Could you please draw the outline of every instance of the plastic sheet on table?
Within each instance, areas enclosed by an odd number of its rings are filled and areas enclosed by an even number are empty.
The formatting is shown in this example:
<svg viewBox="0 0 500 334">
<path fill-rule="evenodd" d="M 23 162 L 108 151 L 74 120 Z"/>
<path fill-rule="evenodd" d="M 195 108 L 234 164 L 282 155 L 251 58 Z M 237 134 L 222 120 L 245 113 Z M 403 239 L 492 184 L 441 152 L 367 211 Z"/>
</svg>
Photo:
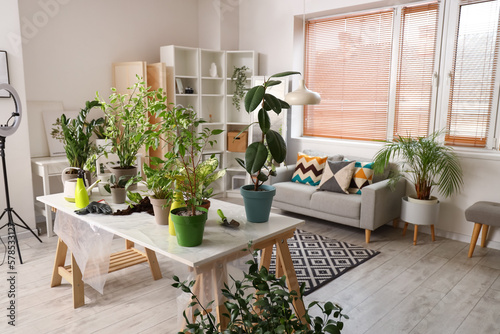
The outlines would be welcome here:
<svg viewBox="0 0 500 334">
<path fill-rule="evenodd" d="M 111 251 L 111 246 L 113 237 L 113 233 L 108 232 L 61 211 L 57 211 L 54 227 L 54 232 L 61 238 L 73 255 L 83 275 L 82 279 L 86 283 L 102 294 L 108 273 Z"/>
</svg>

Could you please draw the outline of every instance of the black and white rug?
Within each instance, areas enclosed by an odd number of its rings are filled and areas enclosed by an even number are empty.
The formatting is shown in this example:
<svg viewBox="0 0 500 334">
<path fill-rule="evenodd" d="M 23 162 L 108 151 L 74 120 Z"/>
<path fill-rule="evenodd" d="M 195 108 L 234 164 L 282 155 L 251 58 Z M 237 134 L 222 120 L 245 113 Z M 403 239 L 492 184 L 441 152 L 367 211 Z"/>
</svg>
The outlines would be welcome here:
<svg viewBox="0 0 500 334">
<path fill-rule="evenodd" d="M 295 233 L 294 237 L 288 240 L 288 244 L 296 273 L 299 284 L 300 286 L 304 281 L 306 285 L 304 295 L 306 295 L 337 278 L 349 270 L 361 264 L 380 253 L 380 252 L 328 238 L 298 229 Z M 270 272 L 275 272 L 275 250 L 274 248 L 270 268 Z"/>
</svg>

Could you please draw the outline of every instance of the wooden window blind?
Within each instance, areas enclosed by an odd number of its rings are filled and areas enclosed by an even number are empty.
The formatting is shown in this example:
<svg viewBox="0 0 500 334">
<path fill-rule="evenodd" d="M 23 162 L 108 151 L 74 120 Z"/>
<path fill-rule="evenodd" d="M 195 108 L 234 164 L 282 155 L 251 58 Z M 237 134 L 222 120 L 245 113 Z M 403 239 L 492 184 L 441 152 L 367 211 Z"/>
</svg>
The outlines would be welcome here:
<svg viewBox="0 0 500 334">
<path fill-rule="evenodd" d="M 312 20 L 306 23 L 305 77 L 306 85 L 311 89 L 320 93 L 322 98 L 321 104 L 304 107 L 304 135 L 309 136 L 366 140 L 385 140 L 386 136 L 389 93 L 393 11 L 387 10 L 349 16 Z"/>
<path fill-rule="evenodd" d="M 496 73 L 496 65 L 498 57 L 499 15 L 499 1 L 472 1 L 461 2 L 459 21 L 456 37 L 453 66 L 450 76 L 450 96 L 448 104 L 447 129 L 448 131 L 445 140 L 448 145 L 475 147 L 486 147 L 494 94 L 494 84 Z"/>
<path fill-rule="evenodd" d="M 438 2 L 402 8 L 401 17 L 401 28 L 399 50 L 395 105 L 394 136 L 426 136 L 429 131 L 429 124 L 431 108 L 433 76 L 434 72 L 435 54 L 438 25 L 439 6 Z"/>
</svg>

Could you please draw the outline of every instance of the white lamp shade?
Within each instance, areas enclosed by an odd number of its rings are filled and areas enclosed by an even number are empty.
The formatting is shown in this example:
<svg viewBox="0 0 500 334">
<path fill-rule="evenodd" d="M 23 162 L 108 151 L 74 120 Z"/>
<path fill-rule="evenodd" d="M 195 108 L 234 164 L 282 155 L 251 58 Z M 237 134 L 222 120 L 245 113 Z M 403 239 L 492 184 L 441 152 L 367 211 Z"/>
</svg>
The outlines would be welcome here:
<svg viewBox="0 0 500 334">
<path fill-rule="evenodd" d="M 321 98 L 319 94 L 308 89 L 305 85 L 304 80 L 300 80 L 299 86 L 296 90 L 289 93 L 285 96 L 285 100 L 288 104 L 293 105 L 309 105 L 320 104 Z"/>
</svg>

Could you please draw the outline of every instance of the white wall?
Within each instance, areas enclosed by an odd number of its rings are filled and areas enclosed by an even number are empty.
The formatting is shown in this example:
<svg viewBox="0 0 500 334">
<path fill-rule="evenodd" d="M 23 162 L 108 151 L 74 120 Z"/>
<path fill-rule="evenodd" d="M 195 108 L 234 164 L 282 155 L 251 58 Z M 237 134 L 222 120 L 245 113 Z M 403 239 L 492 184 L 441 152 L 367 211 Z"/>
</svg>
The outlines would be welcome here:
<svg viewBox="0 0 500 334">
<path fill-rule="evenodd" d="M 5 152 L 11 205 L 14 209 L 31 228 L 35 228 L 34 206 L 32 192 L 32 185 L 28 124 L 28 116 L 24 108 L 20 125 L 16 133 L 6 138 Z M 2 0 L 0 7 L 0 50 L 8 51 L 10 82 L 20 96 L 22 108 L 26 106 L 26 96 L 22 50 L 15 44 L 16 36 L 20 35 L 18 0 Z M 4 123 L 14 110 L 13 99 L 0 99 L 0 122 Z M 0 171 L 0 215 L 6 207 L 3 178 L 3 172 Z M 7 214 L 0 220 L 0 227 L 7 222 Z M 0 235 L 7 235 L 7 228 L 0 230 Z M 18 219 L 14 217 L 15 223 L 20 223 Z M 18 233 L 25 230 L 17 229 Z"/>
<path fill-rule="evenodd" d="M 253 49 L 260 53 L 259 71 L 261 75 L 267 75 L 286 70 L 302 70 L 299 54 L 302 48 L 301 24 L 304 2 L 300 0 L 253 0 L 251 1 L 240 1 L 240 38 L 239 45 L 241 49 Z M 498 171 L 500 167 L 500 152 L 480 154 L 460 154 L 464 173 L 465 183 L 462 193 L 442 201 L 439 223 L 436 227 L 436 234 L 469 242 L 473 224 L 465 221 L 464 210 L 478 200 L 500 201 L 500 179 Z M 294 107 L 288 115 L 288 163 L 294 164 L 296 160 L 296 151 L 313 147 L 318 150 L 370 158 L 377 152 L 381 144 L 301 138 L 300 120 L 302 116 L 299 107 Z M 411 1 L 392 1 L 352 0 L 348 1 L 306 0 L 306 16 L 321 16 L 343 12 L 350 12 Z M 500 230 L 492 228 L 489 237 L 489 247 L 500 248 Z M 294 28 L 297 32 L 294 37 Z"/>
</svg>

